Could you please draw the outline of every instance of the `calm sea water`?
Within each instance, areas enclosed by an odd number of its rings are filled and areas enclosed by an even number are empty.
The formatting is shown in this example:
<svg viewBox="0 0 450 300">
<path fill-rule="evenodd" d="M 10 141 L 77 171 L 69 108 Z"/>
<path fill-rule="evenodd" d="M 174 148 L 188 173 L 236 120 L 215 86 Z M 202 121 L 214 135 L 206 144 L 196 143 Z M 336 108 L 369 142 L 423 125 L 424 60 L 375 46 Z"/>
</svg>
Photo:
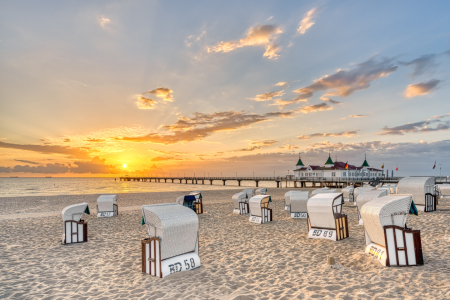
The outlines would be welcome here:
<svg viewBox="0 0 450 300">
<path fill-rule="evenodd" d="M 205 185 L 199 184 L 198 185 L 173 183 L 165 183 L 125 181 L 114 180 L 114 178 L 0 178 L 0 197 L 35 196 L 58 195 L 91 194 L 126 193 L 151 192 L 174 191 L 197 190 L 209 190 L 229 188 L 237 188 L 237 181 L 226 181 L 227 186 L 223 186 L 221 181 L 217 181 L 212 185 L 205 181 Z M 269 187 L 274 187 L 277 185 L 273 182 L 260 182 L 260 186 Z M 250 181 L 246 182 L 242 181 L 241 186 L 254 186 L 256 183 Z"/>
</svg>

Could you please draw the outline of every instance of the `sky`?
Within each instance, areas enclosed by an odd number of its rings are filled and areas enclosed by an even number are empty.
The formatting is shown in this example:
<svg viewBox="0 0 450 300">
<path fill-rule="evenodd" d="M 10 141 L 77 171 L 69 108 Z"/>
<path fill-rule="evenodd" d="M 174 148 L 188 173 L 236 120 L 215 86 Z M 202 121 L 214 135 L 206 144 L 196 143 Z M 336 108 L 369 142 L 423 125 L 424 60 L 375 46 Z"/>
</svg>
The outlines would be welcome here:
<svg viewBox="0 0 450 300">
<path fill-rule="evenodd" d="M 360 167 L 366 154 L 369 166 L 394 170 L 396 176 L 421 175 L 450 175 L 450 22 L 449 1 L 100 1 L 1 1 L 0 6 L 0 177 L 161 175 L 184 176 L 284 176 L 293 170 L 300 154 L 304 165 L 323 165 L 328 157 Z"/>
</svg>

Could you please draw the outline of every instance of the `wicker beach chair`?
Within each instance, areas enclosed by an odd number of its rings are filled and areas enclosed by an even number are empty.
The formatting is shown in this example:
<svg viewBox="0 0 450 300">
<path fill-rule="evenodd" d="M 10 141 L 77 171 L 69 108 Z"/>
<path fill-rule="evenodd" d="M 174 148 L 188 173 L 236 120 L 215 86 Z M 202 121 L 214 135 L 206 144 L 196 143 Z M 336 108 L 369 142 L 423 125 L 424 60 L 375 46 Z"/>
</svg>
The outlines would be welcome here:
<svg viewBox="0 0 450 300">
<path fill-rule="evenodd" d="M 63 221 L 63 227 L 62 244 L 66 244 L 86 242 L 88 241 L 87 222 L 81 219 L 84 213 L 91 214 L 87 203 L 80 203 L 66 207 L 62 210 L 61 214 Z"/>
<path fill-rule="evenodd" d="M 361 216 L 364 223 L 366 247 L 365 252 L 375 257 L 383 266 L 408 266 L 423 265 L 422 249 L 420 235 L 420 230 L 411 230 L 406 227 L 406 222 L 411 205 L 412 199 L 411 195 L 387 195 L 368 202 L 361 207 Z"/>
<path fill-rule="evenodd" d="M 352 198 L 352 201 L 349 201 L 354 203 L 355 206 L 356 204 L 356 202 L 359 195 L 365 192 L 375 190 L 377 189 L 374 187 L 368 186 L 370 187 L 359 187 L 354 189 L 353 192 L 350 197 Z"/>
<path fill-rule="evenodd" d="M 285 193 L 284 210 L 289 211 L 290 211 L 290 197 L 291 193 L 296 192 L 292 190 L 290 191 L 289 191 Z"/>
<path fill-rule="evenodd" d="M 388 195 L 389 193 L 387 189 L 381 189 L 377 190 L 374 190 L 365 192 L 359 195 L 357 200 L 356 203 L 358 212 L 359 224 L 359 225 L 363 225 L 363 221 L 360 213 L 363 205 L 372 200 L 381 197 Z"/>
<path fill-rule="evenodd" d="M 141 241 L 142 251 L 142 272 L 151 275 L 162 278 L 173 273 L 195 269 L 201 266 L 198 251 L 198 218 L 195 212 L 187 207 L 174 203 L 163 204 L 147 205 L 142 206 L 143 223 L 147 226 L 149 237 Z"/>
<path fill-rule="evenodd" d="M 198 195 L 194 194 L 191 194 L 187 195 L 181 196 L 176 199 L 176 203 L 182 206 L 185 206 L 191 209 L 197 213 L 198 214 L 199 214 L 203 213 L 203 209 L 202 202 L 197 202 L 197 199 Z"/>
<path fill-rule="evenodd" d="M 353 194 L 354 186 L 352 185 L 346 187 L 341 189 L 341 193 L 343 194 L 344 201 L 355 201 L 352 199 L 350 199 L 350 194 Z"/>
<path fill-rule="evenodd" d="M 309 198 L 309 192 L 307 191 L 292 191 L 289 198 L 290 198 L 290 210 L 291 218 L 307 218 L 307 205 Z"/>
<path fill-rule="evenodd" d="M 255 195 L 266 195 L 267 193 L 267 188 L 257 188 L 255 191 Z"/>
<path fill-rule="evenodd" d="M 188 195 L 194 195 L 196 198 L 195 202 L 194 200 L 195 210 L 197 214 L 202 214 L 203 212 L 203 202 L 202 200 L 203 198 L 200 190 L 197 190 L 192 192 Z"/>
<path fill-rule="evenodd" d="M 97 217 L 110 217 L 117 216 L 118 214 L 118 207 L 116 203 L 117 201 L 117 196 L 115 195 L 101 195 L 97 200 Z"/>
<path fill-rule="evenodd" d="M 243 192 L 238 192 L 240 193 L 235 194 L 232 196 L 233 208 L 234 208 L 232 213 L 240 215 L 243 214 L 247 214 L 249 213 L 249 209 L 248 202 L 247 194 Z"/>
<path fill-rule="evenodd" d="M 270 195 L 257 195 L 250 198 L 249 203 L 250 216 L 249 220 L 250 222 L 260 224 L 272 221 L 272 209 L 268 207 L 270 201 L 272 202 Z"/>
<path fill-rule="evenodd" d="M 438 199 L 436 192 L 435 183 L 435 177 L 406 177 L 401 179 L 398 183 L 398 194 L 410 194 L 418 210 L 422 211 L 427 212 L 435 211 Z"/>
<path fill-rule="evenodd" d="M 316 238 L 327 239 L 337 241 L 348 237 L 349 235 L 347 216 L 342 213 L 342 193 L 321 193 L 310 198 L 307 203 L 308 223 L 309 232 L 308 233 L 308 238 Z"/>
</svg>

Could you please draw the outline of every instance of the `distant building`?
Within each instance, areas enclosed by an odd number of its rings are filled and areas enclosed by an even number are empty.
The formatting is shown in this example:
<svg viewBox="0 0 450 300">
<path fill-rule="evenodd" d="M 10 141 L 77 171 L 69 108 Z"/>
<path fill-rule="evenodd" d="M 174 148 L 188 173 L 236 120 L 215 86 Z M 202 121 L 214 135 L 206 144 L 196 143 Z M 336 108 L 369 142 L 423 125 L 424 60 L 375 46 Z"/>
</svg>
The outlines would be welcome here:
<svg viewBox="0 0 450 300">
<path fill-rule="evenodd" d="M 349 179 L 349 180 L 362 178 L 367 179 L 382 177 L 382 170 L 377 169 L 370 167 L 367 161 L 366 156 L 362 165 L 358 167 L 348 164 L 346 169 L 346 163 L 337 161 L 333 162 L 329 153 L 329 157 L 323 166 L 311 165 L 305 166 L 302 161 L 300 155 L 296 166 L 294 170 L 294 179 L 309 178 L 334 178 L 344 180 Z"/>
</svg>

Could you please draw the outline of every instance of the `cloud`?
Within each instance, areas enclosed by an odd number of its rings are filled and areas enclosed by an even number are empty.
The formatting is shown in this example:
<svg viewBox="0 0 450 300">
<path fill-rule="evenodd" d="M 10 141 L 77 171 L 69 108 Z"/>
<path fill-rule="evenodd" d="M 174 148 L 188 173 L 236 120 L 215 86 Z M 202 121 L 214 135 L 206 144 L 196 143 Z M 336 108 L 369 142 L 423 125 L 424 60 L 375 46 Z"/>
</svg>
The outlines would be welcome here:
<svg viewBox="0 0 450 300">
<path fill-rule="evenodd" d="M 75 167 L 70 166 L 70 172 L 73 173 L 79 173 L 102 174 L 116 174 L 120 173 L 120 170 L 119 170 L 115 167 L 111 165 L 106 165 L 105 163 L 106 159 L 100 159 L 99 157 L 95 157 L 90 161 L 80 161 L 74 162 Z"/>
<path fill-rule="evenodd" d="M 293 150 L 300 149 L 300 147 L 296 145 L 286 144 L 285 145 L 278 147 L 278 149 L 289 150 Z"/>
<path fill-rule="evenodd" d="M 249 99 L 257 101 L 267 101 L 272 100 L 272 98 L 276 97 L 280 97 L 284 94 L 284 90 L 280 91 L 274 92 L 270 92 L 263 94 L 258 95 L 254 98 L 247 98 Z"/>
<path fill-rule="evenodd" d="M 279 87 L 284 86 L 289 84 L 293 81 L 289 82 L 279 82 L 276 84 L 274 85 L 277 86 L 281 86 Z"/>
<path fill-rule="evenodd" d="M 404 96 L 407 98 L 411 98 L 425 95 L 435 90 L 440 82 L 440 80 L 436 79 L 431 79 L 430 81 L 426 82 L 422 82 L 414 84 L 408 85 L 404 92 Z"/>
<path fill-rule="evenodd" d="M 328 91 L 320 97 L 323 99 L 329 99 L 325 97 L 333 96 L 346 97 L 356 91 L 366 89 L 370 87 L 370 83 L 378 78 L 385 77 L 396 71 L 398 67 L 392 64 L 393 59 L 384 58 L 379 61 L 374 58 L 372 58 L 362 63 L 357 64 L 355 68 L 351 70 L 345 70 L 339 69 L 334 74 L 326 75 L 319 79 L 315 80 L 313 84 L 293 91 L 298 94 L 292 101 L 280 101 L 277 103 L 285 106 L 291 104 L 307 100 L 312 97 L 315 92 L 322 91 Z"/>
<path fill-rule="evenodd" d="M 62 141 L 65 142 L 71 142 L 71 139 L 70 138 L 66 138 Z"/>
<path fill-rule="evenodd" d="M 305 34 L 308 29 L 313 25 L 315 24 L 314 20 L 313 20 L 318 14 L 321 10 L 322 9 L 317 8 L 313 8 L 305 14 L 303 18 L 299 24 L 299 29 L 298 27 L 297 32 L 301 34 Z"/>
<path fill-rule="evenodd" d="M 69 167 L 63 164 L 57 163 L 51 164 L 53 163 L 49 163 L 44 166 L 35 166 L 23 165 L 25 166 L 20 165 L 16 165 L 14 168 L 10 168 L 10 172 L 19 173 L 40 173 L 49 174 L 66 173 L 69 171 Z"/>
<path fill-rule="evenodd" d="M 265 46 L 265 52 L 263 56 L 272 59 L 277 59 L 279 55 L 276 53 L 280 51 L 280 47 L 274 44 L 274 40 L 278 35 L 282 33 L 282 30 L 278 27 L 271 25 L 260 25 L 252 27 L 248 30 L 247 35 L 243 38 L 239 40 L 229 41 L 226 42 L 222 41 L 216 45 L 211 47 L 207 48 L 208 53 L 213 52 L 217 53 L 219 52 L 226 53 L 237 49 L 242 47 L 251 46 Z"/>
<path fill-rule="evenodd" d="M 312 105 L 299 108 L 299 111 L 305 114 L 312 112 L 320 111 L 331 110 L 334 108 L 326 103 L 319 103 L 321 104 Z"/>
<path fill-rule="evenodd" d="M 83 141 L 90 142 L 103 142 L 106 140 L 102 139 L 88 138 L 85 140 Z"/>
<path fill-rule="evenodd" d="M 346 137 L 351 137 L 358 133 L 359 130 L 354 130 L 350 131 L 346 131 L 337 133 L 316 133 L 308 135 L 302 135 L 297 137 L 301 140 L 307 140 L 311 138 L 318 137 L 339 137 L 343 136 Z"/>
<path fill-rule="evenodd" d="M 40 163 L 36 162 L 25 160 L 14 159 L 14 161 L 15 161 L 31 164 L 35 164 L 36 165 Z"/>
<path fill-rule="evenodd" d="M 152 133 L 138 137 L 124 137 L 115 139 L 133 142 L 149 142 L 163 144 L 172 144 L 180 142 L 187 142 L 200 140 L 217 132 L 235 130 L 268 120 L 273 117 L 282 117 L 286 118 L 294 115 L 296 111 L 278 112 L 270 112 L 263 115 L 256 114 L 243 111 L 228 111 L 224 112 L 218 112 L 207 114 L 196 112 L 193 118 L 179 117 L 177 122 L 171 125 L 162 126 L 162 129 L 170 131 L 167 133 Z"/>
<path fill-rule="evenodd" d="M 136 103 L 138 109 L 152 109 L 156 108 L 153 106 L 157 103 L 155 100 L 148 98 L 143 97 L 141 96 L 137 96 L 138 100 Z"/>
<path fill-rule="evenodd" d="M 346 118 L 361 118 L 366 117 L 369 115 L 365 115 L 355 114 L 356 115 L 351 115 Z"/>
<path fill-rule="evenodd" d="M 59 154 L 68 155 L 75 158 L 84 159 L 89 158 L 88 151 L 84 149 L 80 148 L 73 148 L 68 146 L 50 145 L 44 145 L 16 144 L 4 142 L 0 141 L 0 148 L 6 148 L 24 150 L 28 151 L 32 151 L 44 154 Z"/>
<path fill-rule="evenodd" d="M 446 130 L 450 129 L 450 121 L 443 122 L 439 119 L 433 118 L 435 119 L 429 120 L 421 121 L 413 123 L 408 123 L 403 125 L 392 127 L 386 127 L 388 126 L 383 127 L 382 132 L 378 133 L 378 135 L 404 135 L 405 133 L 409 133 L 413 132 L 415 133 L 419 132 L 423 133 L 435 131 L 439 131 Z M 441 123 L 434 127 L 427 127 L 434 123 Z"/>
<path fill-rule="evenodd" d="M 173 100 L 173 94 L 172 96 L 173 91 L 171 89 L 162 87 L 159 87 L 155 89 L 144 93 L 144 94 L 147 93 L 154 94 L 156 97 L 161 98 L 165 101 L 170 102 L 174 101 Z"/>
<path fill-rule="evenodd" d="M 102 16 L 99 20 L 99 23 L 101 27 L 105 28 L 107 24 L 109 24 L 111 22 L 109 18 L 106 18 Z"/>
<path fill-rule="evenodd" d="M 321 97 L 321 100 L 332 103 L 333 104 L 341 104 L 342 102 L 334 100 L 330 98 L 325 97 Z"/>
<path fill-rule="evenodd" d="M 272 145 L 276 143 L 278 141 L 274 140 L 264 140 L 260 141 L 251 141 L 248 148 L 243 148 L 235 151 L 238 152 L 244 152 L 258 150 L 264 147 L 267 147 Z M 235 152 L 234 150 L 233 152 Z"/>
<path fill-rule="evenodd" d="M 406 66 L 410 66 L 413 68 L 413 72 L 409 75 L 414 78 L 415 77 L 423 74 L 430 69 L 437 66 L 435 62 L 436 55 L 434 54 L 426 54 L 428 55 L 423 55 L 418 58 L 415 59 L 408 62 L 400 62 L 398 63 Z"/>
</svg>

